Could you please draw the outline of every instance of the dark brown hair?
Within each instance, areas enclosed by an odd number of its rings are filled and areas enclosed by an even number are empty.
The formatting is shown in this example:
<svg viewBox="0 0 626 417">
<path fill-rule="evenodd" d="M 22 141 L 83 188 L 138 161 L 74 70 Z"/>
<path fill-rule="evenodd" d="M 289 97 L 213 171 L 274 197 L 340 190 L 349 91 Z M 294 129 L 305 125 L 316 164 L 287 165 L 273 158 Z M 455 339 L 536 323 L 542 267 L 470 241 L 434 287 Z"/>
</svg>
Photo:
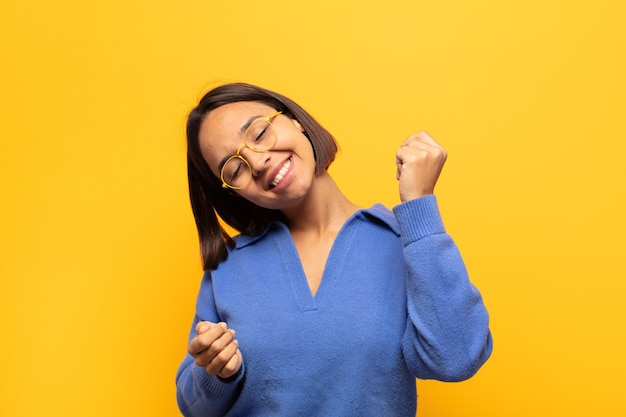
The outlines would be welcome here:
<svg viewBox="0 0 626 417">
<path fill-rule="evenodd" d="M 229 225 L 243 234 L 252 235 L 261 234 L 270 223 L 282 219 L 282 214 L 278 211 L 260 207 L 241 197 L 231 190 L 222 188 L 221 180 L 215 176 L 209 168 L 201 153 L 198 136 L 202 123 L 211 111 L 223 105 L 236 102 L 258 102 L 269 106 L 300 123 L 313 148 L 316 162 L 316 174 L 326 170 L 335 158 L 338 148 L 333 136 L 315 120 L 312 116 L 296 103 L 283 95 L 255 86 L 243 83 L 233 83 L 216 87 L 203 96 L 196 107 L 192 109 L 188 117 L 186 130 L 187 136 L 187 159 L 189 192 L 192 209 L 198 232 L 204 270 L 215 269 L 219 263 L 227 257 L 227 247 L 232 247 L 234 242 L 219 222 L 218 216 Z"/>
</svg>

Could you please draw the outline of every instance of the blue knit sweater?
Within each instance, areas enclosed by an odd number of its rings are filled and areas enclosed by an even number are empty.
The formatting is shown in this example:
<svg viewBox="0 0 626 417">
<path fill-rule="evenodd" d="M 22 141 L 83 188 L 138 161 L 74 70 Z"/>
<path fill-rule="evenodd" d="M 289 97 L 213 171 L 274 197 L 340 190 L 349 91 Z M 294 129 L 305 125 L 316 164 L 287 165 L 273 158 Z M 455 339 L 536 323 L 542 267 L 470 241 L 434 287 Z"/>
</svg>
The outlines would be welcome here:
<svg viewBox="0 0 626 417">
<path fill-rule="evenodd" d="M 416 378 L 458 381 L 471 377 L 489 357 L 492 347 L 487 313 L 479 293 L 469 280 L 459 251 L 444 229 L 434 196 L 427 196 L 395 206 L 392 212 L 380 205 L 356 212 L 345 224 L 334 241 L 317 294 L 312 296 L 289 231 L 283 223 L 272 224 L 261 236 L 239 236 L 227 259 L 214 270 L 206 272 L 202 281 L 190 338 L 194 336 L 197 321 L 225 322 L 236 331 L 244 362 L 240 371 L 228 380 L 209 374 L 187 354 L 177 373 L 177 395 L 180 409 L 185 416 L 416 416 Z"/>
</svg>

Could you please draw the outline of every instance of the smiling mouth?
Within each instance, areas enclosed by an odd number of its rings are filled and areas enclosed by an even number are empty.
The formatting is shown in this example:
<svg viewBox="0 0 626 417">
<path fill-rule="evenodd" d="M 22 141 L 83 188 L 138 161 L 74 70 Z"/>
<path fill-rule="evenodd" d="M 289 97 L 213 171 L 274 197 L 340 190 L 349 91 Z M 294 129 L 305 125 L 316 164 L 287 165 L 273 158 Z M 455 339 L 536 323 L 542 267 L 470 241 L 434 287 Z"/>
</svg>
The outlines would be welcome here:
<svg viewBox="0 0 626 417">
<path fill-rule="evenodd" d="M 272 182 L 271 183 L 271 188 L 273 188 L 277 186 L 286 174 L 290 168 L 292 161 L 290 157 L 274 178 Z"/>
</svg>

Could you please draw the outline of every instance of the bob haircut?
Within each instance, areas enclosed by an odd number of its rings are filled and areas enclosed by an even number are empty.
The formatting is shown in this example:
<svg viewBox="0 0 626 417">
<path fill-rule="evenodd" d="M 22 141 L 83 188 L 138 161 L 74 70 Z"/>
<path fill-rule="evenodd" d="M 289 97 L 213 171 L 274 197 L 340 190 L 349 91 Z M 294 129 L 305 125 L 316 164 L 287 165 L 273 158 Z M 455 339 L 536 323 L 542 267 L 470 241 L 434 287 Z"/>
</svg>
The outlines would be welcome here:
<svg viewBox="0 0 626 417">
<path fill-rule="evenodd" d="M 215 269 L 219 263 L 227 258 L 229 248 L 234 247 L 234 241 L 220 224 L 218 217 L 242 234 L 257 235 L 263 232 L 270 223 L 284 218 L 280 211 L 263 208 L 250 202 L 231 190 L 223 188 L 221 180 L 212 173 L 202 155 L 198 138 L 201 125 L 211 111 L 223 105 L 238 102 L 258 102 L 269 106 L 300 123 L 313 148 L 316 164 L 315 174 L 327 169 L 333 161 L 338 150 L 338 146 L 333 136 L 324 128 L 307 112 L 292 100 L 282 95 L 253 85 L 242 83 L 233 83 L 219 86 L 206 93 L 188 116 L 186 129 L 187 141 L 187 155 L 188 183 L 191 205 L 198 232 L 204 271 Z"/>
</svg>

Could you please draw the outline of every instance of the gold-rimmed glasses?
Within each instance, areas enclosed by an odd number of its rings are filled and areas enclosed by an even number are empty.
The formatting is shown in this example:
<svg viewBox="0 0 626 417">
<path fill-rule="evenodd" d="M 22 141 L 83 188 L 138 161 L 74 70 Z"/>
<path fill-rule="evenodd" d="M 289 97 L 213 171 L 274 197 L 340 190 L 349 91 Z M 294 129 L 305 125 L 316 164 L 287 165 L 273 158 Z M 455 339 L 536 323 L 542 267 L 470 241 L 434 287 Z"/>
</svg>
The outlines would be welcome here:
<svg viewBox="0 0 626 417">
<path fill-rule="evenodd" d="M 266 117 L 257 119 L 252 122 L 245 131 L 244 136 L 244 143 L 238 149 L 235 155 L 228 158 L 224 163 L 221 169 L 220 175 L 222 182 L 222 187 L 237 190 L 245 188 L 249 183 L 252 178 L 252 168 L 248 161 L 241 155 L 241 151 L 246 147 L 254 152 L 268 152 L 275 146 L 277 139 L 277 132 L 272 123 L 273 119 L 283 112 L 279 111 Z"/>
</svg>

